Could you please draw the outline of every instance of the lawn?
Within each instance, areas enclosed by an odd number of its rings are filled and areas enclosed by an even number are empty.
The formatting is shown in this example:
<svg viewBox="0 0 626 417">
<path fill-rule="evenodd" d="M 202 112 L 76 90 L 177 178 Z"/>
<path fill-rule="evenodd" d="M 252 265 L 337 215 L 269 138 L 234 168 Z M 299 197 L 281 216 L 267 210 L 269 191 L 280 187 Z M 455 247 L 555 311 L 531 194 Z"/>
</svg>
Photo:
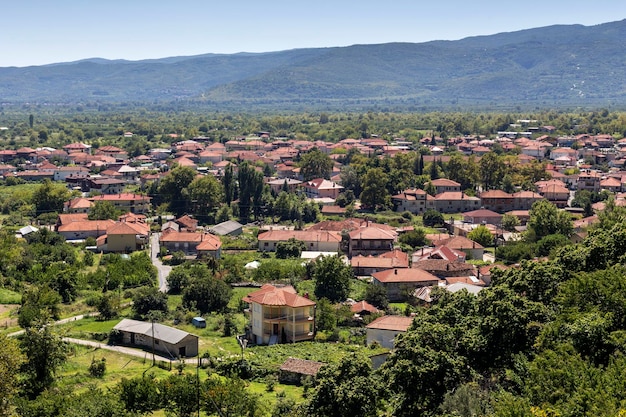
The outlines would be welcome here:
<svg viewBox="0 0 626 417">
<path fill-rule="evenodd" d="M 5 288 L 0 288 L 0 304 L 21 304 L 21 294 Z"/>
</svg>

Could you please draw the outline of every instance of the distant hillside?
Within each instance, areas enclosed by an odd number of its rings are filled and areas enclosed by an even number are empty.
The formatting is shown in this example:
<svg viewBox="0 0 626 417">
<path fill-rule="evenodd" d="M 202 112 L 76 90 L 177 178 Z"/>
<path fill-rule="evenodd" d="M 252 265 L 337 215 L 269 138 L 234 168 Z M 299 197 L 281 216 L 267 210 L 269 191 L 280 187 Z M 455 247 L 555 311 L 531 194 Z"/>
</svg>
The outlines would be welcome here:
<svg viewBox="0 0 626 417">
<path fill-rule="evenodd" d="M 468 38 L 457 41 L 436 41 L 418 44 L 396 43 L 331 48 L 303 49 L 259 54 L 207 55 L 136 61 L 94 59 L 36 67 L 0 68 L 0 101 L 5 102 L 170 102 L 175 100 L 207 105 L 249 108 L 260 105 L 287 109 L 296 106 L 338 106 L 379 105 L 435 107 L 466 106 L 498 107 L 503 106 L 623 106 L 626 102 L 626 20 L 589 27 L 578 25 L 560 25 L 501 34 Z"/>
</svg>

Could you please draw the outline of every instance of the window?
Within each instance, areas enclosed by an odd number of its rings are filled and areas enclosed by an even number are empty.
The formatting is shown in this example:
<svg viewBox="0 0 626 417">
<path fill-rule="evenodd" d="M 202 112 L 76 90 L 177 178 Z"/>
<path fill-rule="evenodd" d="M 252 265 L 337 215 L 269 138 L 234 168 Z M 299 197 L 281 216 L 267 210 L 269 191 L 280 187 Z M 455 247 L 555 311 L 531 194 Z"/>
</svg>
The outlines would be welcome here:
<svg viewBox="0 0 626 417">
<path fill-rule="evenodd" d="M 264 242 L 264 247 L 268 247 L 269 245 L 269 243 L 268 242 Z"/>
</svg>

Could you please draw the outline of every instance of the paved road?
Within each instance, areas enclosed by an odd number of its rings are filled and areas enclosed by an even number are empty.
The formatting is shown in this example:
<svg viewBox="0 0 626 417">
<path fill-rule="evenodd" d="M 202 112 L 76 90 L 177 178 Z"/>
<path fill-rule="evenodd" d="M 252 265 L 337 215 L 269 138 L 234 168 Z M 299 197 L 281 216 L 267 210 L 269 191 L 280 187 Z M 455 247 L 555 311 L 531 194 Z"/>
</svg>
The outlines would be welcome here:
<svg viewBox="0 0 626 417">
<path fill-rule="evenodd" d="M 73 338 L 65 337 L 62 340 L 68 343 L 81 345 L 115 352 L 148 360 L 152 360 L 152 353 L 141 349 L 114 345 L 93 341 Z M 155 353 L 155 359 L 158 361 L 163 361 L 178 362 L 178 360 L 174 360 L 161 356 L 157 353 Z M 198 360 L 197 358 L 187 358 L 183 361 L 188 364 L 197 364 Z"/>
<path fill-rule="evenodd" d="M 153 265 L 158 269 L 159 290 L 162 292 L 167 292 L 168 290 L 167 277 L 171 271 L 173 267 L 167 265 L 163 265 L 161 261 L 158 256 L 160 249 L 159 241 L 160 233 L 153 233 L 151 236 L 151 258 Z"/>
</svg>

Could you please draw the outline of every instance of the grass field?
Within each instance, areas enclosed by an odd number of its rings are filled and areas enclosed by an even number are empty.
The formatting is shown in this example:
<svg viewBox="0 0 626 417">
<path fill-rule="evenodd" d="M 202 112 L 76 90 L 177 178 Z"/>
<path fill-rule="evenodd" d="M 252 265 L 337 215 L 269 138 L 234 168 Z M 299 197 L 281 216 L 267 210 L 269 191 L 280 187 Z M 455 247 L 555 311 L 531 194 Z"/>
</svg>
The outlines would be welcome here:
<svg viewBox="0 0 626 417">
<path fill-rule="evenodd" d="M 0 304 L 21 304 L 21 294 L 18 293 L 5 288 L 0 288 Z"/>
</svg>

